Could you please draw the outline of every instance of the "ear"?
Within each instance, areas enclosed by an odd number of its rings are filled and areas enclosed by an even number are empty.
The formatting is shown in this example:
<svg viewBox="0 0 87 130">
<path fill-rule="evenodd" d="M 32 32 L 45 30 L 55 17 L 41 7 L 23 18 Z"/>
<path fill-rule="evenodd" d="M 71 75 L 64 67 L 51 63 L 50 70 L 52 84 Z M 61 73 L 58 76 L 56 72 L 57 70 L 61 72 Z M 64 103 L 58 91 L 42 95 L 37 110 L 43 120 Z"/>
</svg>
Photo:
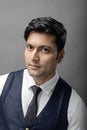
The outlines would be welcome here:
<svg viewBox="0 0 87 130">
<path fill-rule="evenodd" d="M 58 63 L 60 63 L 63 59 L 65 53 L 63 48 L 59 53 L 58 55 L 57 62 Z"/>
</svg>

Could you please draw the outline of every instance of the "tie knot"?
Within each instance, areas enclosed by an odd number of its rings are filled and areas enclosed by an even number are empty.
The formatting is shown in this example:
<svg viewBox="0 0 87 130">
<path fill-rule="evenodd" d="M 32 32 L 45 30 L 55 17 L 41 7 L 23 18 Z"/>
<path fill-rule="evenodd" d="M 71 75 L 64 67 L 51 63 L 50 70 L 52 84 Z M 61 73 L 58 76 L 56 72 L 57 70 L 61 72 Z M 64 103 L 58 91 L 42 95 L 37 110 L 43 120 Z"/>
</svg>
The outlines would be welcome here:
<svg viewBox="0 0 87 130">
<path fill-rule="evenodd" d="M 34 86 L 31 87 L 33 91 L 34 95 L 38 95 L 41 90 L 41 88 L 34 85 Z"/>
</svg>

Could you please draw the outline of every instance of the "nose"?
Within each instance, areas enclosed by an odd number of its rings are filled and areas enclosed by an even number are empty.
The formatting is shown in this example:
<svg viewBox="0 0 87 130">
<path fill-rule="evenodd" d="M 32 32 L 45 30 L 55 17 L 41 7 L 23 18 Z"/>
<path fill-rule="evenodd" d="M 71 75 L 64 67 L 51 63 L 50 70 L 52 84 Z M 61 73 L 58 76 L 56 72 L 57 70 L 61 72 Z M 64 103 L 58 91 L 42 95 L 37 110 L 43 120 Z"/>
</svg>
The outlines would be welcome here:
<svg viewBox="0 0 87 130">
<path fill-rule="evenodd" d="M 34 49 L 31 55 L 31 59 L 32 61 L 36 61 L 36 62 L 40 60 L 38 59 L 40 59 L 38 50 L 35 49 L 35 51 Z"/>
</svg>

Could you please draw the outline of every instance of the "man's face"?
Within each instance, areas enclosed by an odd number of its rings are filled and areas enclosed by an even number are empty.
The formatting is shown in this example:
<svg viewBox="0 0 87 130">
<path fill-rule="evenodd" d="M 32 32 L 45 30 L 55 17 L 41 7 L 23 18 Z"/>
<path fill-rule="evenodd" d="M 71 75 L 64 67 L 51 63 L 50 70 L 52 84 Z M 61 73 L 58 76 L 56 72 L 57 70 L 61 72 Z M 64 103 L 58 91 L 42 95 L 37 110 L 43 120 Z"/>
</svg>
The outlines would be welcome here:
<svg viewBox="0 0 87 130">
<path fill-rule="evenodd" d="M 25 56 L 26 67 L 27 67 L 29 73 L 35 80 L 37 84 L 41 84 L 45 82 L 51 78 L 55 73 L 56 68 L 58 60 L 57 62 L 57 48 L 55 42 L 54 44 L 55 39 L 54 36 L 53 36 L 49 34 L 35 32 L 31 32 L 26 43 Z"/>
</svg>

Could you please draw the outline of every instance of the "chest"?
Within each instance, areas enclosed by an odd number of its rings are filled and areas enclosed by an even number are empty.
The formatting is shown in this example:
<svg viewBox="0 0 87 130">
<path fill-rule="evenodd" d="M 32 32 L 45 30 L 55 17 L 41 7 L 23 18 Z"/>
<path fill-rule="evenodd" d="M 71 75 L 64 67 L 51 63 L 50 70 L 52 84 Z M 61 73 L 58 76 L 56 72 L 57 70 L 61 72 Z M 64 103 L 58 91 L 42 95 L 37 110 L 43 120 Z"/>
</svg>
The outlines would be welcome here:
<svg viewBox="0 0 87 130">
<path fill-rule="evenodd" d="M 65 98 L 65 91 L 62 87 L 58 87 L 59 85 L 57 84 L 53 93 L 48 102 L 44 108 L 39 114 L 36 118 L 35 121 L 31 127 L 30 125 L 31 130 L 49 130 L 47 129 L 54 130 L 52 129 L 57 130 L 58 128 L 62 128 L 59 130 L 63 130 L 62 127 L 64 127 L 64 130 L 66 130 L 68 124 L 67 117 L 67 111 L 69 99 L 70 94 L 70 90 L 67 89 L 68 93 L 69 91 L 69 95 L 67 95 L 66 101 Z M 2 115 L 7 126 L 11 127 L 12 125 L 12 124 L 18 127 L 22 127 L 25 128 L 26 126 L 25 122 L 24 117 L 22 106 L 21 96 L 22 86 L 22 82 L 19 82 L 16 78 L 11 84 L 9 80 L 9 82 L 8 84 L 7 83 L 5 88 L 10 88 L 8 87 L 11 86 L 12 87 L 8 90 L 8 94 L 4 95 L 5 93 L 5 89 L 2 96 L 5 97 L 3 101 L 5 102 L 2 102 L 1 100 L 2 111 L 3 111 Z"/>
</svg>

